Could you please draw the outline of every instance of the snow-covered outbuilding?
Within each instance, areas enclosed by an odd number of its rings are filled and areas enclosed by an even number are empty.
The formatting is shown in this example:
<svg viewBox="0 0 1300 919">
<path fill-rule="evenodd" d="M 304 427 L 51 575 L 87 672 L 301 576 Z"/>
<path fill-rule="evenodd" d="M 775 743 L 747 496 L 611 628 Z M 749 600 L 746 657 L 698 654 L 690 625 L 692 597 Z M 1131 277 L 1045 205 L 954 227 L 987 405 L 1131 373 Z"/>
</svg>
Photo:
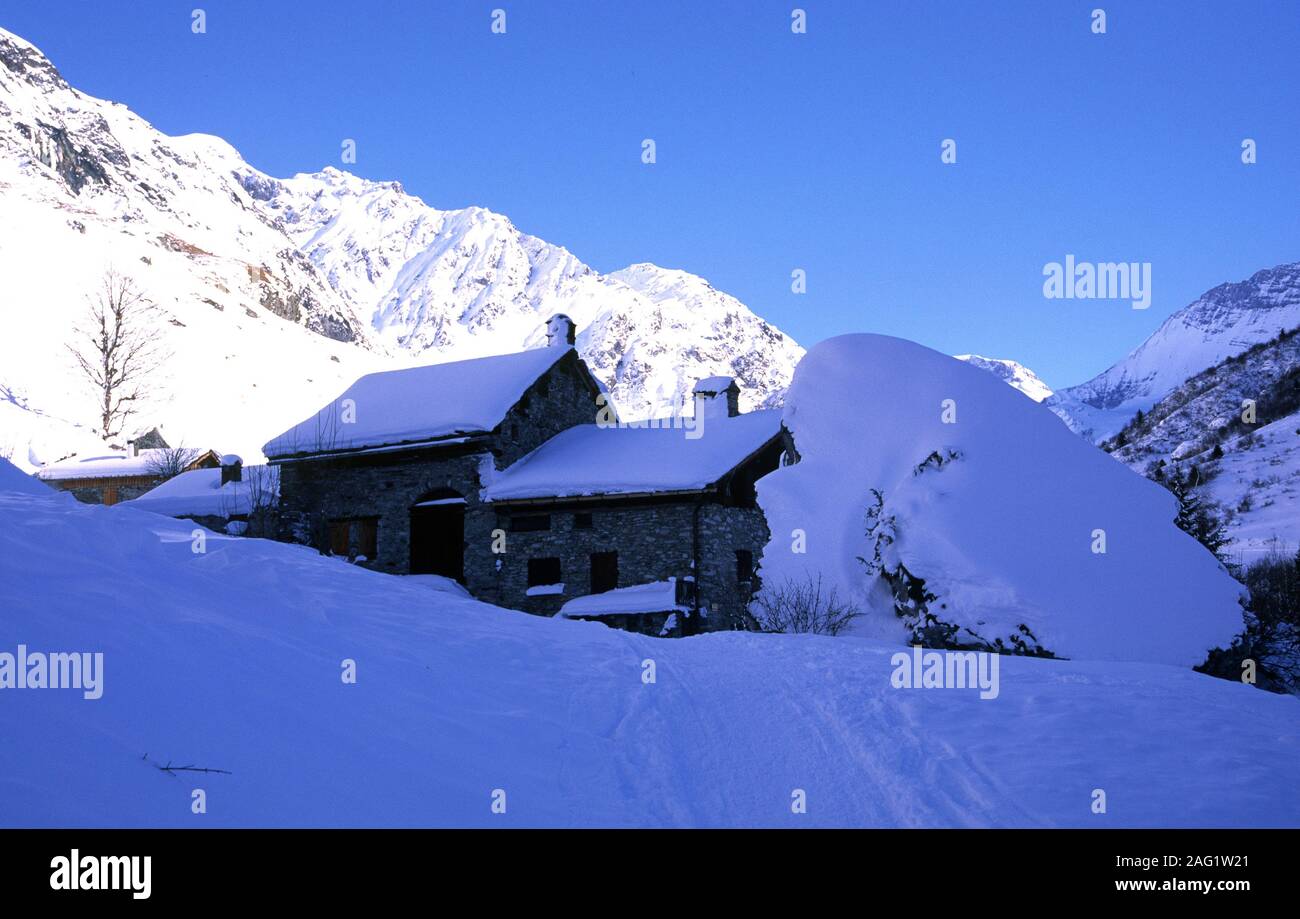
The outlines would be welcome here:
<svg viewBox="0 0 1300 919">
<path fill-rule="evenodd" d="M 34 474 L 49 485 L 72 493 L 76 499 L 85 503 L 111 505 L 140 497 L 174 475 L 193 470 L 219 468 L 220 456 L 213 450 L 170 448 L 155 428 L 145 436 L 128 442 L 126 450 L 107 450 L 101 453 L 72 456 L 43 466 Z"/>
<path fill-rule="evenodd" d="M 573 323 L 561 314 L 547 322 L 548 346 L 506 355 L 376 373 L 361 378 L 323 409 L 263 447 L 271 465 L 280 469 L 282 535 L 386 572 L 441 575 L 457 579 L 481 600 L 550 616 L 578 597 L 671 579 L 693 585 L 686 631 L 727 626 L 742 618 L 768 528 L 755 500 L 754 481 L 778 466 L 787 447 L 779 411 L 738 413 L 734 380 L 713 377 L 697 386 L 694 415 L 639 423 L 621 421 L 607 394 L 575 351 Z"/>
<path fill-rule="evenodd" d="M 220 457 L 220 467 L 194 469 L 171 478 L 138 498 L 125 502 L 127 506 L 173 517 L 191 519 L 212 529 L 242 535 L 249 532 L 250 519 L 257 523 L 259 512 L 267 516 L 278 500 L 279 468 L 266 465 L 244 465 L 240 456 L 228 454 Z M 252 535 L 273 535 L 259 532 L 254 525 Z"/>
</svg>

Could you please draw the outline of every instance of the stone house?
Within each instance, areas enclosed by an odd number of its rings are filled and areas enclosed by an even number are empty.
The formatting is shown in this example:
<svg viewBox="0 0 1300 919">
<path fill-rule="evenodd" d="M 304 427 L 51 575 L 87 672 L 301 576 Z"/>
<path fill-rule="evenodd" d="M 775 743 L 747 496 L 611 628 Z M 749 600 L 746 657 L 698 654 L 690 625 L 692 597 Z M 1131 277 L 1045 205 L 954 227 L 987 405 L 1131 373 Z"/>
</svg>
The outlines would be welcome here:
<svg viewBox="0 0 1300 919">
<path fill-rule="evenodd" d="M 754 481 L 779 465 L 788 445 L 777 411 L 738 413 L 735 382 L 721 377 L 703 381 L 696 389 L 696 417 L 638 423 L 621 422 L 613 405 L 573 347 L 575 329 L 566 316 L 548 322 L 548 346 L 514 354 L 378 373 L 363 377 L 321 411 L 268 443 L 263 450 L 280 475 L 281 536 L 396 574 L 435 574 L 457 579 L 481 600 L 542 615 L 555 615 L 569 600 L 625 588 L 674 581 L 675 601 L 671 610 L 650 610 L 642 631 L 662 630 L 666 616 L 678 611 L 677 633 L 741 624 L 768 528 L 754 498 Z M 616 614 L 618 624 L 638 626 L 624 603 Z M 594 599 L 581 618 L 602 618 Z"/>
</svg>

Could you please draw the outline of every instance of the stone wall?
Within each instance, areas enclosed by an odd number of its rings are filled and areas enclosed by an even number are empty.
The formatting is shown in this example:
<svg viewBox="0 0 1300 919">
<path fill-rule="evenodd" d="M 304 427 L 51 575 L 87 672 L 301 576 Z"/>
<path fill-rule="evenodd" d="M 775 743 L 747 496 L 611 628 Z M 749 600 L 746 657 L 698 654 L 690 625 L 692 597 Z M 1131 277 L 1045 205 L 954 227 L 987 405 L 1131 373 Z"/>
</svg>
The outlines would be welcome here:
<svg viewBox="0 0 1300 919">
<path fill-rule="evenodd" d="M 403 454 L 383 454 L 324 460 L 304 460 L 281 465 L 281 536 L 324 549 L 324 525 L 331 520 L 377 517 L 377 555 L 365 563 L 368 568 L 400 574 L 410 571 L 410 508 L 428 493 L 447 488 L 466 497 L 466 539 L 469 544 L 486 543 L 486 535 L 474 529 L 488 519 L 478 509 L 479 466 L 489 459 L 486 452 L 446 449 L 442 453 L 428 450 Z"/>
<path fill-rule="evenodd" d="M 467 566 L 474 564 L 478 584 L 495 582 L 494 603 L 540 615 L 554 615 L 566 601 L 591 593 L 591 554 L 612 551 L 618 552 L 618 587 L 692 576 L 697 503 L 689 500 L 628 505 L 598 503 L 547 507 L 520 505 L 496 513 L 493 528 L 505 531 L 506 552 L 467 555 Z M 702 631 L 736 627 L 749 601 L 749 585 L 738 582 L 735 550 L 751 551 L 756 567 L 767 539 L 768 529 L 761 510 L 704 501 L 698 505 L 700 566 L 697 579 L 701 608 L 706 612 L 700 624 Z M 547 557 L 559 559 L 564 589 L 559 595 L 527 596 L 528 560 Z M 511 532 L 511 516 L 550 516 L 550 530 Z M 591 514 L 591 528 L 575 527 L 575 514 Z"/>
<path fill-rule="evenodd" d="M 692 538 L 693 504 L 681 503 L 605 509 L 589 506 L 578 507 L 576 513 L 591 513 L 592 525 L 589 529 L 575 528 L 575 510 L 525 506 L 493 514 L 495 527 L 505 531 L 506 553 L 473 555 L 482 579 L 495 579 L 500 604 L 539 615 L 552 615 L 568 600 L 591 593 L 591 553 L 618 551 L 618 587 L 690 576 L 692 565 Z M 559 557 L 564 587 L 563 594 L 527 597 L 528 559 Z M 511 532 L 510 517 L 549 516 L 551 526 L 547 531 Z"/>
<path fill-rule="evenodd" d="M 759 508 L 708 503 L 701 514 L 701 557 L 699 581 L 702 607 L 707 611 L 702 630 L 712 630 L 744 627 L 752 589 L 757 589 L 757 581 L 743 583 L 738 580 L 736 550 L 751 551 L 755 572 L 759 566 L 764 548 L 769 539 L 769 531 L 764 514 Z"/>
<path fill-rule="evenodd" d="M 147 479 L 123 477 L 117 480 L 67 480 L 60 482 L 46 482 L 72 494 L 78 502 L 90 504 L 115 504 L 134 499 L 146 494 L 163 482 L 160 478 Z"/>
</svg>

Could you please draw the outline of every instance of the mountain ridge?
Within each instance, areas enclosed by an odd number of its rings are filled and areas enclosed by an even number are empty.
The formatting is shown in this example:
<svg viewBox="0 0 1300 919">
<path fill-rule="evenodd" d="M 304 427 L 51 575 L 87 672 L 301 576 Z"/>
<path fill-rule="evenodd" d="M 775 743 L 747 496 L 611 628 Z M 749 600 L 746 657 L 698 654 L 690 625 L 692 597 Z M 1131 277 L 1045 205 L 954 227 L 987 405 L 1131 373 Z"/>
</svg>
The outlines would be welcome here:
<svg viewBox="0 0 1300 919">
<path fill-rule="evenodd" d="M 78 392 L 66 346 L 88 293 L 109 267 L 133 277 L 155 307 L 171 359 L 156 369 L 153 400 L 137 422 L 147 428 L 159 423 L 188 443 L 214 445 L 256 458 L 261 443 L 372 370 L 515 351 L 540 343 L 545 321 L 552 312 L 567 312 L 581 325 L 578 347 L 628 417 L 681 411 L 696 377 L 735 375 L 745 408 L 778 403 L 802 350 L 791 338 L 700 278 L 681 289 L 685 272 L 633 264 L 625 278 L 599 274 L 566 250 L 520 231 L 505 216 L 477 207 L 442 212 L 407 194 L 399 182 L 374 182 L 332 167 L 279 180 L 255 169 L 225 140 L 209 134 L 164 135 L 123 105 L 83 94 L 32 44 L 0 28 L 0 200 L 8 218 L 0 228 L 0 270 L 9 281 L 0 302 L 10 328 L 0 347 L 0 412 L 9 442 L 0 447 L 25 465 L 85 447 L 93 414 L 90 392 Z"/>
<path fill-rule="evenodd" d="M 1300 323 L 1300 261 L 1261 269 L 1244 281 L 1226 282 L 1212 288 L 1165 320 L 1154 333 L 1105 371 L 1083 383 L 1059 390 L 1044 402 L 1074 430 L 1097 443 L 1117 433 L 1139 410 L 1145 411 L 1191 377 Z"/>
</svg>

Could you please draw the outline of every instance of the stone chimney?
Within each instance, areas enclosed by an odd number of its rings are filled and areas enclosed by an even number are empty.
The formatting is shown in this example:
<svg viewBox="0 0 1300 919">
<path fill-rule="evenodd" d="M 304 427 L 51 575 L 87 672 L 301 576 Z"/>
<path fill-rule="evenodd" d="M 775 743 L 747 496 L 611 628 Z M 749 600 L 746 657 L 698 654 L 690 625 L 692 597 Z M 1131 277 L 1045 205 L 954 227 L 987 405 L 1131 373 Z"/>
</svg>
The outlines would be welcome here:
<svg viewBox="0 0 1300 919">
<path fill-rule="evenodd" d="M 133 439 L 127 441 L 126 450 L 126 456 L 129 458 L 135 458 L 138 454 L 137 441 Z"/>
<path fill-rule="evenodd" d="M 221 485 L 223 486 L 228 483 L 242 481 L 242 458 L 237 455 L 232 454 L 222 455 L 220 460 L 221 466 Z"/>
<path fill-rule="evenodd" d="M 573 321 L 566 314 L 556 313 L 547 322 L 546 329 L 547 343 L 548 347 L 565 347 L 574 346 L 576 339 L 576 327 Z"/>
<path fill-rule="evenodd" d="M 693 392 L 696 418 L 717 418 L 734 417 L 739 414 L 738 400 L 739 389 L 733 377 L 718 376 L 700 380 L 695 386 Z"/>
</svg>

